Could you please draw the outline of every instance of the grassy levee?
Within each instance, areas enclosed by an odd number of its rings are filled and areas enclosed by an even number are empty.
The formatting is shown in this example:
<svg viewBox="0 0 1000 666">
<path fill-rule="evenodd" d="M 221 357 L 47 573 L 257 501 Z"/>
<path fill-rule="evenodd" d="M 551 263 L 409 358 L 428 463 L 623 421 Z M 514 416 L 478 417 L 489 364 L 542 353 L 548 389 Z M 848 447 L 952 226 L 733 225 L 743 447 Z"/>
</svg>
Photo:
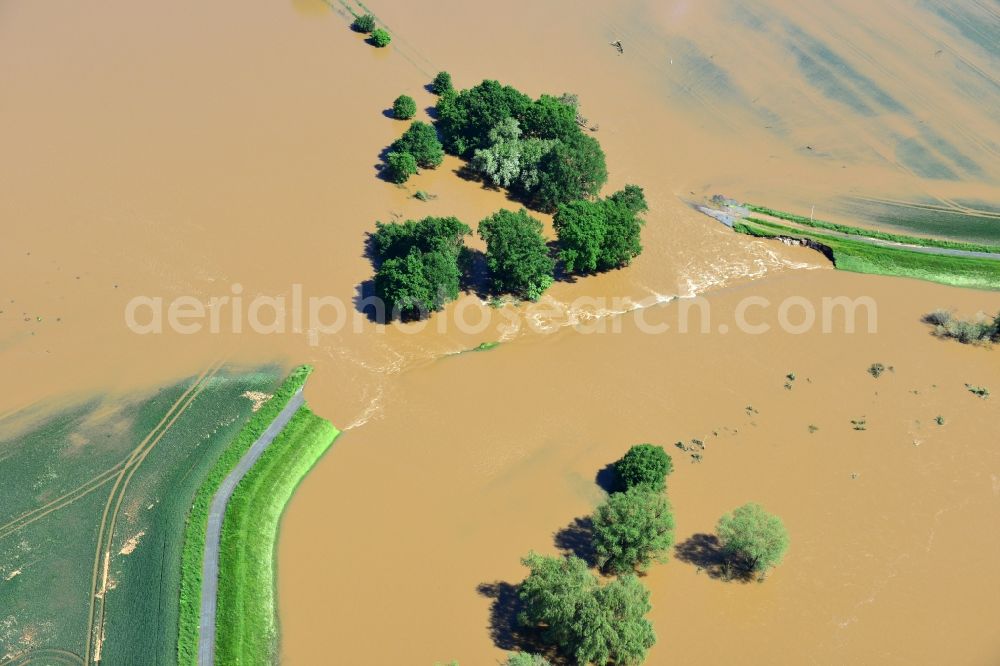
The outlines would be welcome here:
<svg viewBox="0 0 1000 666">
<path fill-rule="evenodd" d="M 880 246 L 812 231 L 798 229 L 755 218 L 747 218 L 733 225 L 735 231 L 753 236 L 767 238 L 785 237 L 809 240 L 828 249 L 833 257 L 834 264 L 838 269 L 862 273 L 915 278 L 954 286 L 987 290 L 1000 290 L 1000 260 L 938 255 L 898 248 Z"/>
<path fill-rule="evenodd" d="M 307 406 L 302 406 L 240 483 L 228 504 L 222 529 L 215 654 L 217 664 L 268 665 L 278 662 L 278 626 L 276 608 L 275 552 L 281 517 L 297 486 L 329 448 L 339 433 L 329 422 L 313 414 Z"/>
<path fill-rule="evenodd" d="M 180 602 L 177 641 L 177 660 L 180 665 L 192 665 L 197 663 L 197 658 L 203 560 L 208 513 L 212 499 L 222 482 L 250 447 L 255 442 L 282 410 L 291 398 L 304 384 L 313 368 L 301 365 L 291 373 L 273 395 L 247 422 L 218 458 L 198 489 L 188 514 L 181 557 L 180 588 Z"/>
<path fill-rule="evenodd" d="M 814 228 L 835 231 L 840 233 L 918 246 L 992 253 L 1000 253 L 1000 245 L 992 245 L 899 234 L 834 223 L 802 216 L 752 204 L 744 204 L 745 208 L 754 212 Z"/>
</svg>

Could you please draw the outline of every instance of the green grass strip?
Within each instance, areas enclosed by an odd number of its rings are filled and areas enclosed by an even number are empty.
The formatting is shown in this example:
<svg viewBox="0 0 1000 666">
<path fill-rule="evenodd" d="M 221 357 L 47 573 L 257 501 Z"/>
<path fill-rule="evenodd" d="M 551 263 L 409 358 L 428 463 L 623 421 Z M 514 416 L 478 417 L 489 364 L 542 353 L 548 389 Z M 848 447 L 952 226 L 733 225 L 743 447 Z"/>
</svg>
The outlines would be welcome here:
<svg viewBox="0 0 1000 666">
<path fill-rule="evenodd" d="M 249 666 L 277 664 L 279 656 L 278 625 L 275 599 L 276 595 L 275 552 L 282 513 L 298 485 L 340 434 L 329 422 L 313 414 L 308 407 L 302 406 L 262 455 L 238 486 L 228 504 L 222 529 L 215 657 L 217 664 L 238 664 Z"/>
<path fill-rule="evenodd" d="M 203 560 L 208 514 L 212 499 L 222 482 L 252 445 L 279 414 L 291 398 L 304 384 L 312 369 L 308 366 L 300 366 L 293 371 L 273 395 L 247 422 L 239 433 L 222 453 L 198 489 L 187 519 L 181 560 L 180 605 L 177 651 L 178 664 L 182 666 L 195 666 L 197 662 Z"/>
<path fill-rule="evenodd" d="M 884 247 L 825 234 L 798 229 L 755 218 L 747 218 L 733 225 L 733 229 L 738 232 L 764 238 L 786 237 L 810 240 L 829 249 L 833 256 L 834 264 L 838 269 L 861 273 L 906 277 L 925 280 L 959 287 L 989 290 L 1000 290 L 1000 261 L 989 259 L 938 255 L 898 248 Z"/>
<path fill-rule="evenodd" d="M 1000 246 L 905 235 L 839 224 L 805 217 L 761 206 L 750 204 L 744 204 L 745 208 L 751 211 L 814 228 L 824 229 L 846 234 L 899 243 L 919 246 L 1000 254 Z"/>
</svg>

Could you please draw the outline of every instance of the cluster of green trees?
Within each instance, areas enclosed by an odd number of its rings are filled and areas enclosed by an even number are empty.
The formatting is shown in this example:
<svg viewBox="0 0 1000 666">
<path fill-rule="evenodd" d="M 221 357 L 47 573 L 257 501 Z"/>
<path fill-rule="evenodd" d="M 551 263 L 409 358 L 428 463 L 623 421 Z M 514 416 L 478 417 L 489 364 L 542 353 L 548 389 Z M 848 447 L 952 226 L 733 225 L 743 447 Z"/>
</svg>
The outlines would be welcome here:
<svg viewBox="0 0 1000 666">
<path fill-rule="evenodd" d="M 442 163 L 445 150 L 471 160 L 471 167 L 497 186 L 507 188 L 540 210 L 553 211 L 557 245 L 554 257 L 540 222 L 523 210 L 514 212 L 503 210 L 481 221 L 477 233 L 487 243 L 486 259 L 493 294 L 507 294 L 536 301 L 553 282 L 558 257 L 567 273 L 591 273 L 625 266 L 642 251 L 640 235 L 644 222 L 640 215 L 649 209 L 642 188 L 632 184 L 603 199 L 595 197 L 607 178 L 604 155 L 597 141 L 583 133 L 577 121 L 576 96 L 531 98 L 512 87 L 488 80 L 468 90 L 456 91 L 449 73 L 440 71 L 429 87 L 439 96 L 437 127 L 417 120 L 385 152 L 385 175 L 395 183 L 404 183 L 421 169 L 434 169 Z M 422 259 L 399 256 L 378 272 L 376 281 L 392 299 L 386 301 L 387 307 L 401 306 L 404 314 L 426 313 L 439 309 L 445 301 L 458 297 L 452 262 L 433 252 Z M 393 104 L 394 117 L 411 119 L 417 110 L 413 98 L 401 94 Z M 373 29 L 373 19 L 364 21 L 360 29 Z M 429 298 L 427 289 L 436 290 L 436 296 Z"/>
<path fill-rule="evenodd" d="M 559 257 L 568 273 L 590 273 L 618 268 L 628 265 L 642 251 L 641 232 L 644 222 L 640 215 L 648 210 L 643 190 L 635 185 L 627 185 L 624 189 L 604 199 L 587 200 L 582 199 L 560 204 L 553 221 L 559 242 Z"/>
<path fill-rule="evenodd" d="M 530 571 L 521 585 L 519 595 L 524 608 L 517 619 L 522 625 L 539 629 L 543 639 L 580 664 L 638 664 L 644 660 L 646 652 L 656 641 L 656 635 L 646 615 L 650 611 L 649 592 L 634 574 L 624 575 L 604 585 L 579 557 L 547 557 L 531 553 L 521 561 Z"/>
<path fill-rule="evenodd" d="M 542 230 L 542 223 L 522 209 L 516 213 L 508 210 L 501 210 L 479 223 L 478 234 L 487 243 L 486 261 L 491 277 L 491 288 L 494 293 L 507 293 L 535 301 L 553 282 L 555 262 L 551 257 Z"/>
<path fill-rule="evenodd" d="M 371 250 L 376 268 L 374 283 L 375 295 L 384 303 L 385 311 L 382 317 L 422 318 L 432 311 L 440 310 L 444 304 L 458 297 L 462 272 L 460 266 L 464 252 L 464 237 L 471 234 L 471 229 L 455 217 L 428 217 L 418 221 L 407 221 L 403 223 L 376 223 L 376 230 L 371 236 Z"/>
<path fill-rule="evenodd" d="M 577 121 L 576 98 L 568 94 L 559 98 L 543 94 L 537 101 L 512 87 L 503 85 L 494 80 L 485 80 L 477 86 L 457 92 L 449 86 L 442 91 L 436 107 L 439 115 L 438 125 L 445 150 L 470 161 L 470 166 L 492 184 L 510 190 L 534 208 L 547 212 L 555 211 L 559 204 L 596 195 L 607 179 L 605 156 L 598 141 L 584 133 Z"/>
<path fill-rule="evenodd" d="M 992 319 L 983 316 L 970 320 L 957 319 L 951 312 L 944 310 L 937 310 L 924 317 L 924 322 L 934 325 L 934 334 L 940 337 L 954 339 L 965 344 L 977 344 L 1000 343 L 1000 312 Z"/>
<path fill-rule="evenodd" d="M 403 183 L 412 175 L 416 174 L 419 168 L 433 169 L 440 165 L 444 157 L 444 151 L 433 126 L 421 121 L 414 121 L 401 137 L 391 144 L 386 156 L 386 161 L 388 176 L 393 182 Z"/>
<path fill-rule="evenodd" d="M 657 637 L 647 615 L 651 609 L 649 593 L 637 576 L 654 562 L 663 561 L 673 544 L 674 519 L 665 494 L 666 480 L 673 469 L 672 460 L 660 445 L 641 444 L 632 447 L 614 466 L 620 486 L 592 516 L 594 550 L 599 567 L 616 577 L 604 585 L 583 559 L 575 556 L 547 557 L 532 552 L 521 561 L 530 571 L 518 590 L 523 609 L 516 620 L 524 627 L 538 631 L 541 639 L 578 664 L 640 664 Z M 763 572 L 779 563 L 788 547 L 788 536 L 781 521 L 756 504 L 747 504 L 720 518 L 717 527 L 718 537 L 727 558 L 748 571 Z M 508 666 L 544 666 L 548 663 L 541 657 L 523 652 L 509 656 Z"/>
</svg>

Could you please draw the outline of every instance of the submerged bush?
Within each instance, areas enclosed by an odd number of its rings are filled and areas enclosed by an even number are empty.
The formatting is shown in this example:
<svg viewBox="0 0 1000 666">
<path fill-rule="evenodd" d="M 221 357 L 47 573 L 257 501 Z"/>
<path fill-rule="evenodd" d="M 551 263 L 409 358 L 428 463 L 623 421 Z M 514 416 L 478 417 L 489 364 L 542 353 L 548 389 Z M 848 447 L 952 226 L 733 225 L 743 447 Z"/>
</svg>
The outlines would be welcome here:
<svg viewBox="0 0 1000 666">
<path fill-rule="evenodd" d="M 415 114 L 417 109 L 416 104 L 412 97 L 405 95 L 400 95 L 395 100 L 393 104 L 393 114 L 395 118 L 405 120 L 412 118 Z"/>
<path fill-rule="evenodd" d="M 371 40 L 373 45 L 379 48 L 383 48 L 389 45 L 391 41 L 391 36 L 385 29 L 377 28 L 371 32 Z"/>
<path fill-rule="evenodd" d="M 362 33 L 371 33 L 375 28 L 376 22 L 375 15 L 368 13 L 362 15 L 356 16 L 351 26 L 356 31 Z"/>
<path fill-rule="evenodd" d="M 939 337 L 954 339 L 964 344 L 977 344 L 996 343 L 1000 342 L 1000 313 L 991 319 L 983 315 L 971 320 L 964 320 L 954 317 L 950 312 L 939 309 L 924 316 L 923 321 L 934 326 L 934 334 Z"/>
</svg>

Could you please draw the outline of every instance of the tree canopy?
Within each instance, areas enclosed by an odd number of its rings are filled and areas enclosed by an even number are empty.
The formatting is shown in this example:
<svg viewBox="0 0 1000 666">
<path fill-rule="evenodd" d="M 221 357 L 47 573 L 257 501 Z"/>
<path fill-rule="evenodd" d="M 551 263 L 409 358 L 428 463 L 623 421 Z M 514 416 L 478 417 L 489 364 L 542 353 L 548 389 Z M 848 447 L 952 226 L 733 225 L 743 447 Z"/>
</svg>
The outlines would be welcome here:
<svg viewBox="0 0 1000 666">
<path fill-rule="evenodd" d="M 568 273 L 589 273 L 608 270 L 625 266 L 643 250 L 640 240 L 643 221 L 639 216 L 647 207 L 642 189 L 634 185 L 630 185 L 602 200 L 588 200 L 580 199 L 560 204 L 553 220 L 560 247 L 559 255 Z"/>
<path fill-rule="evenodd" d="M 355 31 L 363 33 L 370 33 L 375 29 L 376 23 L 375 16 L 369 13 L 356 16 L 351 26 Z"/>
<path fill-rule="evenodd" d="M 673 470 L 672 459 L 661 446 L 645 443 L 634 445 L 615 465 L 616 472 L 626 488 L 643 487 L 657 491 L 662 491 L 666 488 L 665 479 Z"/>
<path fill-rule="evenodd" d="M 471 229 L 454 217 L 441 218 L 428 217 L 418 221 L 409 220 L 403 223 L 376 223 L 376 230 L 371 237 L 373 260 L 377 266 L 374 282 L 375 294 L 385 305 L 387 317 L 422 318 L 458 296 L 462 274 L 458 263 L 464 246 L 464 236 L 471 234 Z"/>
<path fill-rule="evenodd" d="M 656 639 L 652 626 L 645 616 L 650 611 L 649 592 L 634 575 L 627 575 L 601 586 L 596 576 L 588 570 L 585 561 L 575 557 L 546 557 L 532 553 L 521 561 L 530 571 L 518 592 L 524 608 L 519 617 L 521 625 L 542 630 L 542 637 L 579 664 L 640 664 Z"/>
<path fill-rule="evenodd" d="M 717 533 L 724 550 L 731 559 L 748 570 L 762 572 L 780 563 L 789 546 L 788 534 L 780 518 L 765 511 L 758 503 L 748 503 L 723 516 L 717 523 Z"/>
<path fill-rule="evenodd" d="M 617 573 L 638 570 L 645 571 L 651 563 L 665 560 L 666 556 L 674 541 L 674 520 L 669 502 L 663 494 L 645 487 L 634 487 L 624 492 L 613 493 L 605 504 L 599 506 L 592 518 L 594 546 L 598 562 L 604 570 Z"/>
<path fill-rule="evenodd" d="M 560 98 L 543 94 L 537 101 L 515 89 L 492 80 L 487 80 L 472 88 L 458 92 L 448 91 L 441 95 L 437 107 L 444 148 L 449 152 L 472 160 L 471 166 L 494 184 L 509 189 L 523 198 L 529 205 L 542 211 L 551 212 L 561 203 L 596 195 L 608 177 L 604 154 L 595 138 L 584 134 L 578 123 L 574 97 L 566 95 Z"/>
<path fill-rule="evenodd" d="M 441 143 L 433 126 L 421 121 L 414 121 L 401 137 L 390 146 L 390 152 L 410 153 L 414 157 L 419 167 L 424 168 L 435 168 L 441 164 L 444 154 Z"/>
<path fill-rule="evenodd" d="M 442 95 L 448 92 L 454 92 L 451 74 L 446 71 L 441 71 L 436 75 L 431 84 L 431 88 L 434 93 L 438 95 Z"/>
<path fill-rule="evenodd" d="M 550 256 L 542 231 L 542 223 L 523 210 L 516 212 L 502 210 L 481 221 L 478 228 L 479 236 L 487 243 L 486 260 L 490 272 L 493 291 L 497 293 L 510 293 L 522 298 L 536 300 L 553 282 L 554 262 Z"/>
<path fill-rule="evenodd" d="M 413 98 L 407 95 L 400 95 L 394 100 L 393 107 L 393 114 L 395 118 L 404 120 L 412 118 L 415 114 L 417 109 L 416 104 Z"/>
<path fill-rule="evenodd" d="M 382 28 L 375 28 L 371 33 L 370 39 L 372 44 L 376 47 L 383 48 L 389 45 L 391 41 L 391 36 L 389 32 Z"/>
</svg>

